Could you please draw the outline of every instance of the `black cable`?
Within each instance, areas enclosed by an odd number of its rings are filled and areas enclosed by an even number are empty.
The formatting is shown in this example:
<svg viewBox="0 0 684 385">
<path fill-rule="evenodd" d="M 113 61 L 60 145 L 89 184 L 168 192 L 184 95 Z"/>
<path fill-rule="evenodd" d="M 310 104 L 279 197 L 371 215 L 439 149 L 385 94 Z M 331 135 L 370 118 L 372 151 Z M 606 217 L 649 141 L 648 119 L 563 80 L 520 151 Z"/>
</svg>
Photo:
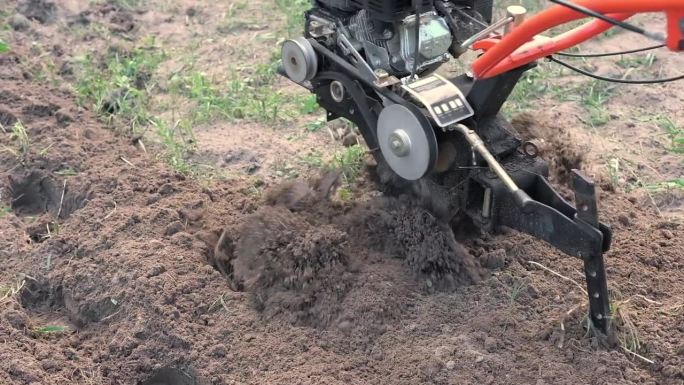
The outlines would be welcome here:
<svg viewBox="0 0 684 385">
<path fill-rule="evenodd" d="M 548 0 L 554 3 L 561 5 L 586 15 L 594 17 L 614 25 L 633 32 L 641 34 L 646 36 L 651 37 L 645 30 L 641 28 L 625 22 L 617 20 L 600 13 L 594 11 L 588 8 L 575 4 L 569 2 L 564 0 Z"/>
<path fill-rule="evenodd" d="M 417 74 L 419 55 L 419 43 L 420 35 L 419 37 L 420 29 L 420 5 L 422 0 L 414 0 L 415 11 L 416 15 L 415 16 L 415 39 L 414 60 L 413 67 L 410 79 L 413 79 Z"/>
<path fill-rule="evenodd" d="M 642 52 L 656 49 L 660 48 L 665 47 L 665 44 L 659 44 L 657 45 L 629 50 L 613 52 L 605 53 L 576 54 L 573 53 L 559 52 L 555 54 L 560 56 L 580 58 L 593 58 L 600 57 L 615 56 L 634 53 Z"/>
<path fill-rule="evenodd" d="M 655 84 L 671 82 L 684 79 L 684 75 L 669 78 L 653 79 L 640 79 L 636 80 L 613 78 L 604 77 L 584 70 L 550 56 L 546 57 L 551 61 L 561 65 L 571 70 L 586 76 L 599 80 L 617 83 L 630 84 Z"/>
</svg>

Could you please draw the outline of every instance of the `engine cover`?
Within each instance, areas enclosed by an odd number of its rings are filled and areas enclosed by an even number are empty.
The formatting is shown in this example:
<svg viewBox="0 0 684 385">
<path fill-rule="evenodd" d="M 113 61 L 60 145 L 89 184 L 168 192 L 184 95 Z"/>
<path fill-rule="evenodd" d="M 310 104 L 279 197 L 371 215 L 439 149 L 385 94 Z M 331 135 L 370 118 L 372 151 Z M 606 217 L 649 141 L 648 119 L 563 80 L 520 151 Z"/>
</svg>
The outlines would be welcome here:
<svg viewBox="0 0 684 385">
<path fill-rule="evenodd" d="M 448 51 L 452 43 L 452 36 L 445 20 L 434 12 L 429 12 L 420 15 L 419 46 L 419 64 L 421 67 L 432 64 L 438 61 L 444 61 L 448 60 Z M 406 66 L 398 69 L 408 72 L 413 65 L 415 50 L 415 27 L 416 29 L 415 17 L 409 15 L 401 24 L 399 28 L 400 44 L 400 55 Z"/>
</svg>

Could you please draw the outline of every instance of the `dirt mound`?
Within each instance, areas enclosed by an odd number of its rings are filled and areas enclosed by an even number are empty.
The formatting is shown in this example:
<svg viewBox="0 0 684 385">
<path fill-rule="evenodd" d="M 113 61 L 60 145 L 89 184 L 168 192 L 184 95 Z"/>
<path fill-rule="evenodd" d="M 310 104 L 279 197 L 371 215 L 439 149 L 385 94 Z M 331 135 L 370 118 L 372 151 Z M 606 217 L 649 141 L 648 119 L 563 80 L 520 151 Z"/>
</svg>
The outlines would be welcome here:
<svg viewBox="0 0 684 385">
<path fill-rule="evenodd" d="M 422 206 L 406 198 L 382 197 L 368 202 L 358 207 L 347 216 L 347 228 L 354 239 L 365 247 L 395 258 L 403 259 L 411 270 L 423 279 L 427 288 L 452 289 L 460 285 L 478 282 L 485 274 L 476 258 L 472 256 L 467 249 L 457 242 L 449 225 L 438 218 Z"/>
<path fill-rule="evenodd" d="M 349 258 L 346 253 L 345 246 L 347 235 L 331 226 L 314 227 L 295 214 L 284 207 L 272 207 L 266 206 L 248 217 L 240 229 L 231 265 L 233 270 L 233 280 L 250 292 L 255 305 L 265 318 L 280 316 L 289 320 L 293 323 L 317 326 L 325 326 L 339 313 L 339 306 L 352 281 L 352 276 L 349 270 Z"/>
<path fill-rule="evenodd" d="M 528 113 L 523 113 L 513 118 L 511 122 L 516 131 L 521 135 L 523 140 L 530 140 L 535 139 L 538 146 L 539 155 L 547 161 L 549 165 L 550 177 L 553 180 L 563 184 L 569 183 L 570 178 L 570 173 L 572 169 L 580 169 L 584 160 L 584 156 L 585 150 L 581 148 L 577 145 L 577 141 L 567 129 L 562 125 L 553 122 L 549 120 L 540 120 L 534 116 Z"/>
<path fill-rule="evenodd" d="M 368 263 L 367 251 L 372 250 L 378 263 L 386 263 L 392 260 L 402 261 L 405 269 L 413 273 L 413 278 L 408 277 L 429 291 L 450 290 L 462 285 L 477 282 L 486 274 L 476 258 L 457 242 L 450 227 L 421 206 L 406 197 L 400 198 L 378 197 L 349 209 L 335 204 L 327 198 L 338 174 L 324 176 L 310 185 L 300 181 L 291 181 L 275 186 L 265 193 L 265 205 L 243 219 L 239 225 L 229 225 L 223 232 L 214 250 L 213 260 L 218 269 L 230 278 L 234 288 L 249 292 L 256 309 L 267 319 L 280 318 L 294 324 L 327 327 L 342 314 L 341 319 L 361 319 L 364 312 L 371 315 L 367 322 L 359 321 L 363 328 L 378 329 L 371 324 L 383 324 L 385 318 L 394 319 L 401 310 L 401 305 L 392 306 L 392 290 L 387 291 L 379 287 L 370 291 L 388 294 L 382 296 L 387 306 L 363 306 L 368 300 L 364 295 L 358 296 L 358 289 L 377 281 L 365 271 L 358 271 L 357 267 Z M 355 291 L 356 300 L 350 305 L 342 305 L 349 291 Z M 369 312 L 369 308 L 379 309 L 380 313 Z"/>
<path fill-rule="evenodd" d="M 39 22 L 45 24 L 53 23 L 57 18 L 57 12 L 58 10 L 56 5 L 53 1 L 45 0 L 24 0 L 19 2 L 17 9 L 17 11 L 28 18 Z"/>
</svg>

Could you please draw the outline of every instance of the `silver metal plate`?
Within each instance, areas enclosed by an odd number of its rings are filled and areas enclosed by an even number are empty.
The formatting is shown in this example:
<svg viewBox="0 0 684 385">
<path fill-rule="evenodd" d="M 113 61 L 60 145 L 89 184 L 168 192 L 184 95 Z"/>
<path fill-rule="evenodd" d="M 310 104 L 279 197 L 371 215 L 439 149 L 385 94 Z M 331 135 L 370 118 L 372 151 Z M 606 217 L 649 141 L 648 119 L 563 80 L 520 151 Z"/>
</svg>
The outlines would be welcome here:
<svg viewBox="0 0 684 385">
<path fill-rule="evenodd" d="M 415 98 L 423 104 L 437 124 L 443 128 L 463 120 L 473 115 L 474 111 L 467 101 L 464 95 L 456 85 L 436 73 L 406 85 L 401 86 Z"/>
<path fill-rule="evenodd" d="M 401 177 L 408 180 L 416 180 L 421 178 L 433 168 L 437 158 L 437 141 L 433 130 L 428 120 L 416 107 L 394 104 L 384 108 L 379 115 L 377 126 L 377 134 L 380 147 L 383 156 L 392 170 Z"/>
</svg>

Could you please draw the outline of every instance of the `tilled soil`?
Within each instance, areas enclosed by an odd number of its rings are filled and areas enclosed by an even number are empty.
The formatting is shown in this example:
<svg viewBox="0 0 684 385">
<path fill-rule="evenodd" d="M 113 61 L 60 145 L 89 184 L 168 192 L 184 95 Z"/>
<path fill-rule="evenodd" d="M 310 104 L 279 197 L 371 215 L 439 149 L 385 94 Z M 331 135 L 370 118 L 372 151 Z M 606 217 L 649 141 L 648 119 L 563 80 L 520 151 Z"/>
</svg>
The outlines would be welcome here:
<svg viewBox="0 0 684 385">
<path fill-rule="evenodd" d="M 317 183 L 296 181 L 274 187 L 262 200 L 246 194 L 240 181 L 217 181 L 207 185 L 172 171 L 126 138 L 108 129 L 89 112 L 77 107 L 72 93 L 25 79 L 13 55 L 0 56 L 0 118 L 5 128 L 20 120 L 26 124 L 31 146 L 25 155 L 4 151 L 0 155 L 0 203 L 8 209 L 0 214 L 0 299 L 0 384 L 372 384 L 684 384 L 684 243 L 681 222 L 661 218 L 644 195 L 601 190 L 601 216 L 615 230 L 614 247 L 605 257 L 615 306 L 618 344 L 609 348 L 585 330 L 586 298 L 576 286 L 539 268 L 538 263 L 582 284 L 581 263 L 521 234 L 483 235 L 459 243 L 439 219 L 404 197 L 375 196 L 358 203 L 339 203 L 327 198 L 334 182 L 325 176 Z M 0 146 L 15 148 L 18 142 L 6 131 L 0 132 Z M 621 346 L 637 351 L 643 359 L 623 350 Z"/>
</svg>

